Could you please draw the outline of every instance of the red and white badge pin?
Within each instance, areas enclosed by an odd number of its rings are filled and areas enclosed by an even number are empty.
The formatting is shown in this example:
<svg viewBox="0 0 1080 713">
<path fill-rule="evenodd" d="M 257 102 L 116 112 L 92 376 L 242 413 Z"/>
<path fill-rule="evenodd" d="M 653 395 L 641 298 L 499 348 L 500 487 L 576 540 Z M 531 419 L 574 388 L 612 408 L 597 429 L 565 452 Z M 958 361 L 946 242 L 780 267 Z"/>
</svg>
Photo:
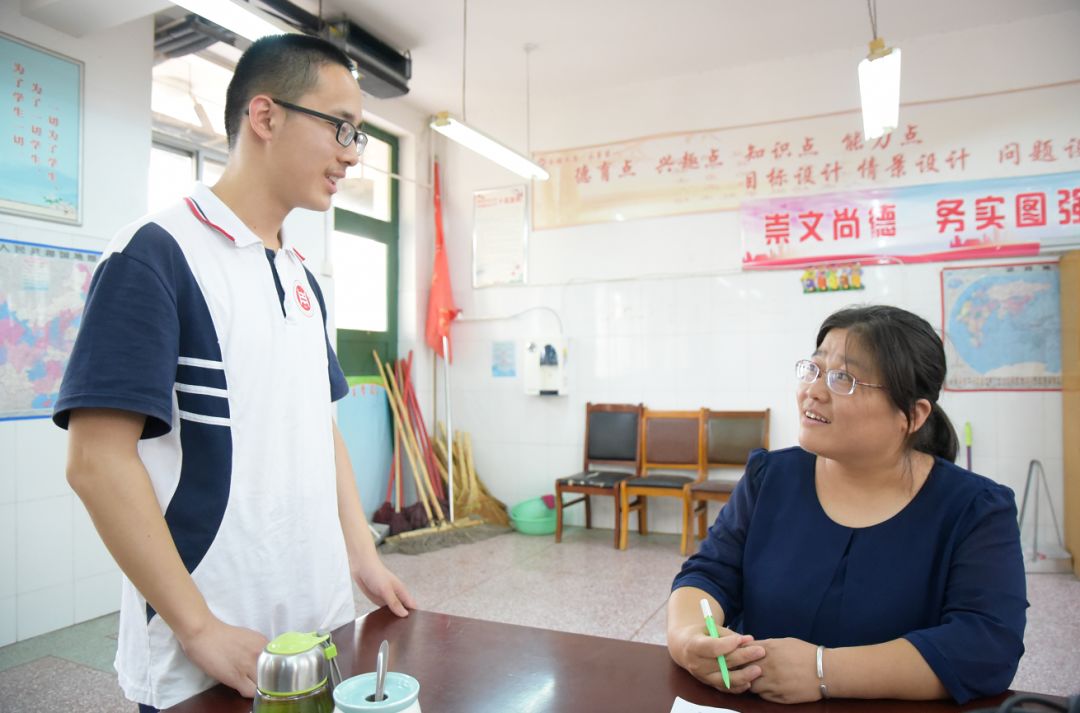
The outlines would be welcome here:
<svg viewBox="0 0 1080 713">
<path fill-rule="evenodd" d="M 306 316 L 310 317 L 313 313 L 312 299 L 307 289 L 298 281 L 294 285 L 294 299 L 301 312 Z"/>
</svg>

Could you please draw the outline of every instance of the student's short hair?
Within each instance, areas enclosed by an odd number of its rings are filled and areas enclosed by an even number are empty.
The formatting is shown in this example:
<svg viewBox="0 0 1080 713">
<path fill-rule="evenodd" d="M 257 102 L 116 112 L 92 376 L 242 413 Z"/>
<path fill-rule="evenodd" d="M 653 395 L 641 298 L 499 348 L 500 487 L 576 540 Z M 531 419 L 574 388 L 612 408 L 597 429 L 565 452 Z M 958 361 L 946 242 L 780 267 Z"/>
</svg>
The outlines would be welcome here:
<svg viewBox="0 0 1080 713">
<path fill-rule="evenodd" d="M 926 320 L 908 311 L 893 306 L 874 305 L 849 307 L 830 315 L 820 327 L 815 344 L 820 347 L 828 332 L 834 329 L 846 329 L 848 338 L 864 349 L 880 371 L 886 394 L 911 424 L 916 402 L 925 398 L 933 407 L 923 427 L 908 438 L 907 447 L 954 461 L 959 447 L 955 430 L 945 412 L 937 402 L 946 377 L 946 356 L 941 338 Z"/>
<path fill-rule="evenodd" d="M 316 86 L 320 68 L 327 64 L 336 64 L 354 72 L 354 64 L 342 50 L 323 39 L 303 34 L 284 34 L 264 37 L 254 42 L 239 60 L 227 90 L 225 110 L 225 125 L 229 148 L 235 147 L 243 116 L 252 97 L 263 94 L 285 101 L 295 101 Z"/>
</svg>

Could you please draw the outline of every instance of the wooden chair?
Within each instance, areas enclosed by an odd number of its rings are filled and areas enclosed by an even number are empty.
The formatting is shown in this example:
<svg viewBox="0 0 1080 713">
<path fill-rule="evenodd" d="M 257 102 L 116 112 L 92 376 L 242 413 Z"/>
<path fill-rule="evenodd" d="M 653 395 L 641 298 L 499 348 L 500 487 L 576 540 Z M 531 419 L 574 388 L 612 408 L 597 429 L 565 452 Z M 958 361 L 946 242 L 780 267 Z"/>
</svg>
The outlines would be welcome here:
<svg viewBox="0 0 1080 713">
<path fill-rule="evenodd" d="M 706 473 L 713 468 L 745 467 L 750 453 L 757 448 L 769 448 L 769 429 L 770 409 L 762 411 L 707 411 L 705 417 Z M 705 537 L 708 500 L 726 504 L 738 481 L 713 479 L 706 478 L 700 481 L 686 484 L 683 490 L 682 555 L 688 555 L 692 513 L 697 516 L 697 540 Z"/>
<path fill-rule="evenodd" d="M 564 508 L 584 501 L 586 527 L 591 529 L 591 495 L 613 496 L 615 510 L 614 545 L 619 546 L 620 508 L 618 488 L 620 481 L 640 474 L 640 451 L 638 444 L 643 405 L 586 403 L 586 416 L 584 460 L 581 473 L 556 480 L 555 497 L 557 519 L 555 541 L 561 542 Z M 577 493 L 582 497 L 563 503 L 563 493 Z M 596 470 L 596 464 L 618 467 L 622 470 Z"/>
<path fill-rule="evenodd" d="M 621 515 L 619 549 L 626 549 L 628 542 L 628 520 L 630 511 L 637 511 L 639 533 L 647 535 L 647 498 L 651 496 L 682 498 L 684 485 L 705 478 L 704 449 L 705 408 L 694 411 L 653 411 L 645 408 L 642 416 L 641 439 L 641 476 L 624 480 L 620 487 L 620 507 Z M 671 470 L 689 472 L 690 475 L 653 472 Z"/>
</svg>

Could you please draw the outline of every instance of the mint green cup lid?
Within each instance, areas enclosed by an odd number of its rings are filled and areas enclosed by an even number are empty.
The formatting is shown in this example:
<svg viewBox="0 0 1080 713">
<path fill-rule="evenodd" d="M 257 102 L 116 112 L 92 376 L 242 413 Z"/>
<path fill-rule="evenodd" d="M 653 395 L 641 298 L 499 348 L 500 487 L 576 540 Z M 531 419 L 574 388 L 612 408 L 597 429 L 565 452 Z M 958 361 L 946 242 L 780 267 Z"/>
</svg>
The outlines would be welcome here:
<svg viewBox="0 0 1080 713">
<path fill-rule="evenodd" d="M 374 694 L 376 686 L 376 673 L 371 672 L 349 678 L 343 681 L 334 688 L 333 695 L 335 704 L 342 713 L 398 713 L 407 709 L 416 702 L 419 692 L 419 682 L 411 676 L 397 672 L 387 672 L 384 684 L 385 700 L 377 702 L 366 699 Z"/>
</svg>

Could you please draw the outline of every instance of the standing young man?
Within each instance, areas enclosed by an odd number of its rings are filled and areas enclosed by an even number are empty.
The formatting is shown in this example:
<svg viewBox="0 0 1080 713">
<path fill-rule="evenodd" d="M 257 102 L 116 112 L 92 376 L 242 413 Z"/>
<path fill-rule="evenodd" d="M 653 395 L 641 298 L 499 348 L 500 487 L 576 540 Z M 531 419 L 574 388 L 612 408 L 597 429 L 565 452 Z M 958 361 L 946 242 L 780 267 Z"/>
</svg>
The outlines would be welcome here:
<svg viewBox="0 0 1080 713">
<path fill-rule="evenodd" d="M 346 448 L 332 417 L 332 402 L 349 391 L 325 329 L 326 305 L 315 279 L 281 227 L 292 208 L 326 211 L 346 169 L 356 164 L 367 137 L 358 131 L 362 96 L 349 58 L 328 42 L 301 35 L 281 35 L 256 41 L 239 61 L 227 93 L 226 124 L 231 154 L 223 177 L 212 189 L 199 184 L 186 200 L 124 228 L 111 242 L 95 275 L 54 416 L 55 423 L 70 430 L 68 481 L 84 503 L 101 537 L 125 574 L 116 665 L 122 690 L 145 711 L 171 706 L 220 681 L 253 697 L 256 659 L 268 638 L 289 630 L 335 629 L 355 618 L 352 581 L 373 601 L 404 617 L 415 604 L 403 584 L 381 563 L 366 525 Z"/>
</svg>

